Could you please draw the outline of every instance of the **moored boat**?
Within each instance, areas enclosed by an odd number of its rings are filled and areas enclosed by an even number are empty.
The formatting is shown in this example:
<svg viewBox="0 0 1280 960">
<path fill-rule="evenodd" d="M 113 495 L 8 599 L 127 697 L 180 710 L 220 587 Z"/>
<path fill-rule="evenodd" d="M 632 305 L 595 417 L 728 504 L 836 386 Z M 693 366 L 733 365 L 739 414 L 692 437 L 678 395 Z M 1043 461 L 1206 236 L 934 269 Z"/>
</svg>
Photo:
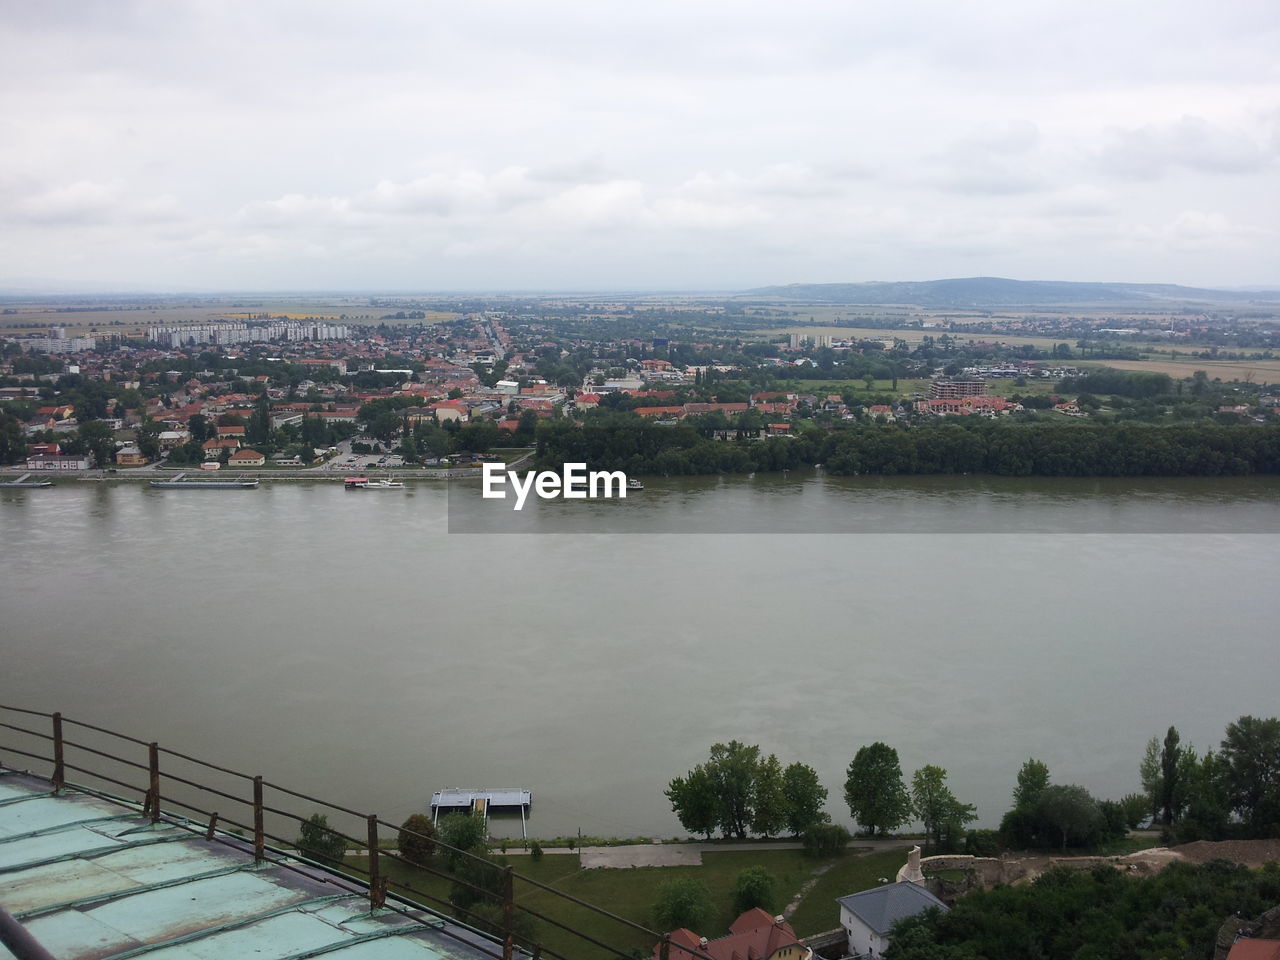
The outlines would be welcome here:
<svg viewBox="0 0 1280 960">
<path fill-rule="evenodd" d="M 259 487 L 259 480 L 255 478 L 223 479 L 219 480 L 191 480 L 186 478 L 186 473 L 181 473 L 169 480 L 150 480 L 150 486 L 154 488 L 169 489 L 200 489 L 204 490 L 217 489 L 250 489 Z"/>
</svg>

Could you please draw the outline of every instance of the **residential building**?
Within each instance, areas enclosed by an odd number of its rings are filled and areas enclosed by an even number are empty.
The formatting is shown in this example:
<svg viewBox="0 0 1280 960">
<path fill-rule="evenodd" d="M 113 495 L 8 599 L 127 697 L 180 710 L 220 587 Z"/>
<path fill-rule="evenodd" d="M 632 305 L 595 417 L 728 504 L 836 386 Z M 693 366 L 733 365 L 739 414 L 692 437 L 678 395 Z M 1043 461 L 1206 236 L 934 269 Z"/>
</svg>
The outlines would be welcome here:
<svg viewBox="0 0 1280 960">
<path fill-rule="evenodd" d="M 791 925 L 781 917 L 773 917 L 760 908 L 753 908 L 740 915 L 731 925 L 729 935 L 713 940 L 709 940 L 686 928 L 677 929 L 669 935 L 673 946 L 668 951 L 670 959 L 694 956 L 716 960 L 811 960 L 813 952 L 800 941 Z M 657 960 L 661 956 L 660 945 L 655 945 L 653 960 Z M 698 952 L 691 955 L 679 947 Z"/>
<path fill-rule="evenodd" d="M 933 380 L 930 386 L 930 399 L 938 399 L 955 400 L 967 397 L 979 397 L 986 396 L 988 383 L 984 380 L 976 379 L 974 380 Z"/>
<path fill-rule="evenodd" d="M 30 455 L 26 461 L 26 469 L 34 471 L 39 470 L 53 471 L 72 470 L 84 470 L 90 467 L 90 458 L 86 455 Z"/>
<path fill-rule="evenodd" d="M 133 467 L 146 465 L 148 461 L 147 457 L 135 446 L 126 446 L 116 451 L 115 457 L 115 461 L 118 466 Z"/>
<path fill-rule="evenodd" d="M 905 880 L 842 897 L 836 901 L 840 906 L 840 924 L 847 934 L 847 954 L 856 957 L 881 958 L 889 945 L 891 929 L 898 920 L 918 914 L 932 908 L 944 911 L 948 909 L 943 902 L 923 887 Z"/>
<path fill-rule="evenodd" d="M 265 456 L 260 452 L 248 448 L 238 451 L 229 458 L 228 465 L 231 467 L 241 468 L 248 467 L 260 467 L 265 465 Z"/>
</svg>

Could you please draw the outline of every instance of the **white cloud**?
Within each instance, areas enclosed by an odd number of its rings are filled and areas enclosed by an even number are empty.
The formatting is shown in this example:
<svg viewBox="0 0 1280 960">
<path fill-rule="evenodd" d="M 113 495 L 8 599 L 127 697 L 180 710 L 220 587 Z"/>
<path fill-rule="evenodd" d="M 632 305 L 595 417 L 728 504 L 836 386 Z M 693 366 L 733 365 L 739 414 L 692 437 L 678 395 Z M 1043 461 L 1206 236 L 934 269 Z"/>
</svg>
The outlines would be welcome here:
<svg viewBox="0 0 1280 960">
<path fill-rule="evenodd" d="M 1200 117 L 1184 116 L 1176 122 L 1164 125 L 1146 125 L 1136 129 L 1111 131 L 1099 154 L 1099 165 L 1105 172 L 1136 179 L 1155 179 L 1177 167 L 1208 174 L 1239 174 L 1255 172 L 1274 162 L 1276 152 L 1264 148 L 1250 136 L 1240 132 L 1219 128 Z"/>
</svg>

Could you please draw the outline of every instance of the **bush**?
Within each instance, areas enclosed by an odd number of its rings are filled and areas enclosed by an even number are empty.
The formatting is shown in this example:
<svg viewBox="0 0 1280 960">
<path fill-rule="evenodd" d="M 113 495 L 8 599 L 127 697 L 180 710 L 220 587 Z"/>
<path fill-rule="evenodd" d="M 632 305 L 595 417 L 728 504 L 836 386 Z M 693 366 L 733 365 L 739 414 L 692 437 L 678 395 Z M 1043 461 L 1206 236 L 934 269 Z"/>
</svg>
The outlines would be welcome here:
<svg viewBox="0 0 1280 960">
<path fill-rule="evenodd" d="M 483 818 L 459 813 L 450 813 L 439 821 L 437 833 L 438 844 L 442 845 L 441 853 L 448 871 L 457 872 L 461 863 L 468 860 L 464 853 L 483 855 L 486 849 L 486 830 Z"/>
<path fill-rule="evenodd" d="M 837 824 L 826 823 L 812 825 L 804 834 L 802 840 L 806 855 L 817 858 L 836 856 L 843 851 L 851 839 L 851 835 L 847 829 Z"/>
<path fill-rule="evenodd" d="M 999 855 L 1001 848 L 999 834 L 993 830 L 971 830 L 966 833 L 964 851 L 967 854 L 979 857 L 995 857 Z"/>
<path fill-rule="evenodd" d="M 344 837 L 328 825 L 326 816 L 316 813 L 300 824 L 300 832 L 296 842 L 299 853 L 304 857 L 329 866 L 341 866 L 348 844 Z"/>
<path fill-rule="evenodd" d="M 397 848 L 402 857 L 413 863 L 423 863 L 432 857 L 435 851 L 435 826 L 430 817 L 420 813 L 416 813 L 409 816 L 404 822 L 397 837 Z"/>
<path fill-rule="evenodd" d="M 735 879 L 734 896 L 734 910 L 737 915 L 753 908 L 758 907 L 772 914 L 776 904 L 776 878 L 764 868 L 759 866 L 753 866 L 740 871 Z"/>
<path fill-rule="evenodd" d="M 696 929 L 704 925 L 712 914 L 712 901 L 708 888 L 700 881 L 688 877 L 674 879 L 661 885 L 652 912 L 653 925 L 657 930 L 668 931 L 680 928 Z"/>
</svg>

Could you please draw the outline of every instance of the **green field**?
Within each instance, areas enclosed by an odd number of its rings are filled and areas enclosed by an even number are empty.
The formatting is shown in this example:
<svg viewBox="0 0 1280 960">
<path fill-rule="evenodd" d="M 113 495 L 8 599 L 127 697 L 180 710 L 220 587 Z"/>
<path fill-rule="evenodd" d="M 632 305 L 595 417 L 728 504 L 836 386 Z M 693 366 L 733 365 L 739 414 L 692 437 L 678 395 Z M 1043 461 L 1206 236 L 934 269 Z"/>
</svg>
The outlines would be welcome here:
<svg viewBox="0 0 1280 960">
<path fill-rule="evenodd" d="M 834 859 L 814 860 L 795 849 L 704 852 L 701 867 L 648 867 L 583 870 L 577 854 L 545 854 L 539 862 L 526 854 L 495 855 L 496 860 L 509 863 L 518 874 L 553 887 L 634 923 L 652 927 L 652 908 L 662 883 L 678 877 L 693 877 L 707 885 L 716 911 L 700 934 L 713 938 L 726 934 L 733 918 L 732 891 L 737 873 L 750 866 L 762 866 L 776 878 L 776 902 L 770 905 L 771 912 L 780 913 L 807 882 L 816 880 L 790 922 L 801 937 L 838 927 L 837 897 L 878 885 L 882 877 L 892 878 L 905 859 L 906 844 L 902 850 L 860 855 L 856 849 Z M 653 937 L 527 883 L 516 881 L 517 903 L 624 951 L 647 951 L 654 946 Z M 420 892 L 416 896 L 393 886 L 392 891 L 446 913 L 450 882 L 385 856 L 381 861 L 383 871 L 398 883 L 407 883 Z M 576 960 L 603 960 L 612 954 L 544 920 L 538 922 L 537 940 L 550 949 Z M 365 868 L 364 857 L 347 857 L 347 866 Z"/>
</svg>

